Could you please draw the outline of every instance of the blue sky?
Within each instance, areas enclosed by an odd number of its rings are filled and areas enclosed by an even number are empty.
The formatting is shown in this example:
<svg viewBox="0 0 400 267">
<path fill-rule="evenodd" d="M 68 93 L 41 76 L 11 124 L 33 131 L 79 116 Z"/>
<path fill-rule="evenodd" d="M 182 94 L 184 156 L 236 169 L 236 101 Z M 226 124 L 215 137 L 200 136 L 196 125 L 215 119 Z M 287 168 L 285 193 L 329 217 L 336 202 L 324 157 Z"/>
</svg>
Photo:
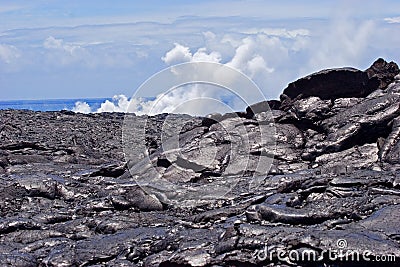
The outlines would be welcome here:
<svg viewBox="0 0 400 267">
<path fill-rule="evenodd" d="M 399 62 L 400 26 L 400 3 L 395 1 L 191 1 L 8 1 L 0 0 L 0 76 L 1 100 L 16 99 L 78 98 L 107 97 L 123 94 L 129 96 L 151 75 L 175 63 L 200 60 L 206 60 L 227 64 L 249 75 L 259 86 L 268 98 L 276 98 L 289 81 L 323 68 L 349 66 L 365 69 L 378 57 Z M 149 91 L 147 96 L 153 96 L 157 93 Z"/>
</svg>

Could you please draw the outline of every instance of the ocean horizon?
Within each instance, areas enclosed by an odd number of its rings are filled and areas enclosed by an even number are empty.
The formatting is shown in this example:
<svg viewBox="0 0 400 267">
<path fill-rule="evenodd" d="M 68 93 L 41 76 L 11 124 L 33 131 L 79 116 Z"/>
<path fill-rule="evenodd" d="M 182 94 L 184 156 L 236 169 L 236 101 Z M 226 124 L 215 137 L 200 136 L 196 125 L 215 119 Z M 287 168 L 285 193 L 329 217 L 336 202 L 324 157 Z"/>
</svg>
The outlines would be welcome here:
<svg viewBox="0 0 400 267">
<path fill-rule="evenodd" d="M 5 110 L 9 109 L 14 110 L 19 109 L 23 110 L 42 111 L 51 111 L 72 110 L 77 102 L 84 102 L 88 104 L 93 110 L 97 110 L 106 100 L 113 101 L 113 98 L 80 98 L 78 99 L 51 99 L 29 100 L 0 100 L 0 110 Z"/>
<path fill-rule="evenodd" d="M 84 98 L 62 99 L 46 99 L 24 100 L 0 100 L 0 110 L 26 110 L 46 112 L 47 111 L 57 111 L 66 110 L 81 113 L 106 112 L 125 112 L 131 99 L 123 95 L 115 95 L 114 97 L 104 98 Z M 229 106 L 229 103 L 233 101 L 232 96 L 226 96 L 219 99 L 225 104 Z M 142 103 L 146 103 L 149 101 L 154 101 L 157 97 L 145 97 L 141 99 Z M 243 109 L 243 107 L 236 110 L 239 111 Z M 202 115 L 200 114 L 191 114 L 194 115 Z"/>
</svg>

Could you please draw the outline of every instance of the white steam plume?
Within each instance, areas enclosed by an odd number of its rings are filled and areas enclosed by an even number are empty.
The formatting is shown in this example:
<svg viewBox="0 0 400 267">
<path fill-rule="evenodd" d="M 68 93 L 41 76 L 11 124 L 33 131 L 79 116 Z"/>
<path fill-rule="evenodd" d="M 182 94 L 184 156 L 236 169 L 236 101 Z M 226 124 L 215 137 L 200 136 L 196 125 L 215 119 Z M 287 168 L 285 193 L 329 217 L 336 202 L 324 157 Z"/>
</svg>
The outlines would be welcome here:
<svg viewBox="0 0 400 267">
<path fill-rule="evenodd" d="M 91 108 L 88 103 L 85 102 L 77 101 L 75 104 L 74 108 L 71 110 L 78 113 L 85 113 L 83 114 L 91 113 Z"/>
</svg>

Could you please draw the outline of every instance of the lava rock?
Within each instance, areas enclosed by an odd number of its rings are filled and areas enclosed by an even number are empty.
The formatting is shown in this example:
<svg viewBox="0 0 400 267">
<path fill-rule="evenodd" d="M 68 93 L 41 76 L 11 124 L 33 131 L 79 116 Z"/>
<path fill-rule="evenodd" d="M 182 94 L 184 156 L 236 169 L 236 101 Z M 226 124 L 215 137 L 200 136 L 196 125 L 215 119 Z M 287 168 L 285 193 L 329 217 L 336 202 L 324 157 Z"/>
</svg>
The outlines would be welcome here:
<svg viewBox="0 0 400 267">
<path fill-rule="evenodd" d="M 283 94 L 292 99 L 297 97 L 306 98 L 311 96 L 315 96 L 324 99 L 332 99 L 350 97 L 365 97 L 373 91 L 379 88 L 380 82 L 376 79 L 370 79 L 367 73 L 353 68 L 341 68 L 335 69 L 324 70 L 307 76 L 289 84 L 288 87 L 283 90 Z"/>
<path fill-rule="evenodd" d="M 362 71 L 349 68 L 325 70 L 290 83 L 279 100 L 256 103 L 248 107 L 245 112 L 209 115 L 205 118 L 174 114 L 162 114 L 154 116 L 138 116 L 120 113 L 80 114 L 68 111 L 54 112 L 36 112 L 24 110 L 0 110 L 0 265 L 9 266 L 225 266 L 354 266 L 377 266 L 375 262 L 362 259 L 358 262 L 329 259 L 324 251 L 347 251 L 368 251 L 370 257 L 387 256 L 386 266 L 395 266 L 400 260 L 399 230 L 400 176 L 400 78 L 397 64 L 378 59 L 368 70 Z M 278 253 L 312 253 L 320 262 L 278 257 Z M 206 188 L 198 195 L 197 188 Z"/>
<path fill-rule="evenodd" d="M 384 60 L 385 59 L 379 58 L 366 70 L 367 74 L 370 79 L 375 79 L 379 80 L 380 84 L 379 83 L 379 88 L 385 88 L 391 83 L 394 81 L 394 77 L 400 73 L 400 70 L 397 64 L 393 61 L 389 63 Z"/>
</svg>

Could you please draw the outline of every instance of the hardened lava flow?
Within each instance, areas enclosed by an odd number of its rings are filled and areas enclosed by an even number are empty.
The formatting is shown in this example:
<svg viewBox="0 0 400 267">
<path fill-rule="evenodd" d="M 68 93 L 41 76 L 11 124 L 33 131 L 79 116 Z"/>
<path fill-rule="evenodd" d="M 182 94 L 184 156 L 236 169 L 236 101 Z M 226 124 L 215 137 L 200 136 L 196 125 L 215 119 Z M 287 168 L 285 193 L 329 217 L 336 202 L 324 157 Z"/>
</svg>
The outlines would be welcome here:
<svg viewBox="0 0 400 267">
<path fill-rule="evenodd" d="M 385 266 L 396 266 L 400 261 L 400 79 L 398 64 L 379 59 L 365 71 L 349 68 L 323 70 L 289 84 L 278 100 L 257 103 L 240 112 L 229 114 L 214 114 L 204 118 L 169 114 L 169 125 L 185 125 L 179 130 L 180 156 L 172 156 L 160 135 L 167 114 L 149 117 L 130 115 L 137 128 L 132 127 L 132 137 L 140 131 L 142 123 L 147 120 L 146 138 L 130 140 L 147 146 L 148 160 L 138 157 L 135 162 L 124 162 L 122 131 L 125 113 L 77 114 L 69 111 L 53 112 L 36 112 L 24 110 L 0 110 L 0 266 L 297 266 L 379 266 L 378 257 L 386 256 Z M 164 180 L 185 187 L 205 186 L 235 178 L 236 183 L 228 194 L 219 199 L 203 199 L 195 205 L 181 202 L 178 191 L 150 194 L 137 181 L 137 177 L 147 177 L 148 187 L 156 188 L 158 184 L 152 184 L 154 171 Z M 354 251 L 369 251 L 369 258 L 354 260 L 332 259 L 322 252 L 339 248 Z M 312 252 L 321 257 L 313 262 L 278 256 L 276 252 L 261 258 L 259 252 L 267 247 L 271 251 Z M 274 123 L 274 132 L 265 140 L 260 137 L 260 131 L 269 127 Z M 258 163 L 266 159 L 272 160 L 268 173 L 263 173 Z M 245 139 L 247 148 L 231 145 Z M 245 168 L 239 168 L 242 158 L 246 160 Z M 178 201 L 173 203 L 166 201 L 175 197 Z"/>
</svg>

